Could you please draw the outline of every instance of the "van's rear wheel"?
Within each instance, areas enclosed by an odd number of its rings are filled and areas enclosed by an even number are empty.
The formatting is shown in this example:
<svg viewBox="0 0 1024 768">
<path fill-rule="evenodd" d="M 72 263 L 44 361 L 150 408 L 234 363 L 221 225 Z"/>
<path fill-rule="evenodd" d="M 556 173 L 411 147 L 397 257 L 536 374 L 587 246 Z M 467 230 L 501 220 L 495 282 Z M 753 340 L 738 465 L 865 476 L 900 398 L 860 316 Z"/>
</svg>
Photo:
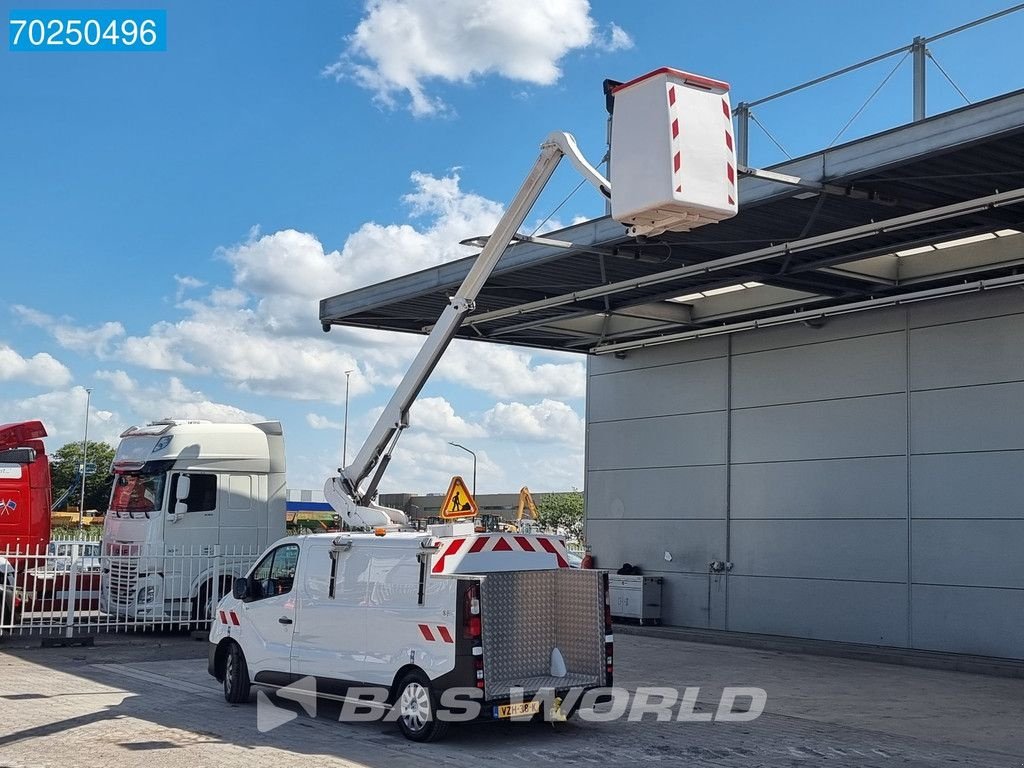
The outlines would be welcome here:
<svg viewBox="0 0 1024 768">
<path fill-rule="evenodd" d="M 397 721 L 400 729 L 405 737 L 413 741 L 422 742 L 436 741 L 444 737 L 448 728 L 448 722 L 438 719 L 437 699 L 426 676 L 418 672 L 411 672 L 403 678 L 399 686 L 395 706 L 400 708 L 400 715 Z"/>
<path fill-rule="evenodd" d="M 240 647 L 232 641 L 228 648 L 225 663 L 223 683 L 224 697 L 230 703 L 247 703 L 250 697 L 251 684 L 244 655 Z"/>
</svg>

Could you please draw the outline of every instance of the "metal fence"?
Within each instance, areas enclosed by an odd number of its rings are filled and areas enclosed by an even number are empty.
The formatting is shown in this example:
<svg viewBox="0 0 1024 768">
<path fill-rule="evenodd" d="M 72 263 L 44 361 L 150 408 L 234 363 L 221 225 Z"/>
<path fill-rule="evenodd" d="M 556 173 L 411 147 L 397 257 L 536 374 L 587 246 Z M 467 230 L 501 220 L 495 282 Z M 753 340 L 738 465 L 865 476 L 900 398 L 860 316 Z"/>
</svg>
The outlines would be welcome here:
<svg viewBox="0 0 1024 768">
<path fill-rule="evenodd" d="M 70 637 L 108 632 L 132 632 L 178 628 L 207 629 L 220 598 L 230 590 L 234 577 L 244 575 L 262 551 L 254 547 L 221 547 L 215 545 L 153 549 L 143 544 L 110 544 L 104 552 L 99 542 L 84 540 L 59 540 L 42 547 L 0 549 L 0 635 L 61 635 Z"/>
</svg>

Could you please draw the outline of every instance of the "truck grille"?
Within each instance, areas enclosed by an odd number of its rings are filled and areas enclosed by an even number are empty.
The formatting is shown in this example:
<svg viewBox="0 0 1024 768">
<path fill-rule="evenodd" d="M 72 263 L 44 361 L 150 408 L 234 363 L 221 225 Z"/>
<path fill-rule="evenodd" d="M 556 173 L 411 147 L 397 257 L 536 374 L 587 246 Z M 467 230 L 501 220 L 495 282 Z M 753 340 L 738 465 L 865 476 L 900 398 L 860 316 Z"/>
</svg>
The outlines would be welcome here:
<svg viewBox="0 0 1024 768">
<path fill-rule="evenodd" d="M 133 601 L 137 589 L 139 565 L 138 546 L 122 545 L 116 543 L 111 546 L 110 556 L 104 574 L 106 582 L 103 586 L 102 591 L 114 604 L 127 605 Z"/>
</svg>

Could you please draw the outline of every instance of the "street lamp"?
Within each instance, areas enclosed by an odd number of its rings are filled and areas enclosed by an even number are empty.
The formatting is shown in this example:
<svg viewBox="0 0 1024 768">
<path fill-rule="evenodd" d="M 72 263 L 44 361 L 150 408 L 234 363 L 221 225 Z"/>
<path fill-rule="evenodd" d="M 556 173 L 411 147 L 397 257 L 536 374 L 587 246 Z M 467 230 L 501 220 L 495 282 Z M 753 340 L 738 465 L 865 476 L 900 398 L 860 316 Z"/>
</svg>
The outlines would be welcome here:
<svg viewBox="0 0 1024 768">
<path fill-rule="evenodd" d="M 89 415 L 92 388 L 86 388 L 87 398 L 85 413 L 85 426 L 82 446 L 81 481 L 79 513 L 79 519 L 78 523 L 80 531 L 83 526 L 83 517 L 85 500 L 86 482 L 87 446 Z"/>
<path fill-rule="evenodd" d="M 343 432 L 343 455 L 342 468 L 347 467 L 347 434 L 349 410 L 349 395 L 350 375 L 354 371 L 350 369 L 345 371 L 346 380 L 345 399 L 344 421 Z"/>
<path fill-rule="evenodd" d="M 476 485 L 477 463 L 477 456 L 475 452 L 458 443 L 450 442 L 448 444 L 461 449 L 471 454 L 473 458 L 472 492 L 474 497 L 476 496 Z"/>
</svg>

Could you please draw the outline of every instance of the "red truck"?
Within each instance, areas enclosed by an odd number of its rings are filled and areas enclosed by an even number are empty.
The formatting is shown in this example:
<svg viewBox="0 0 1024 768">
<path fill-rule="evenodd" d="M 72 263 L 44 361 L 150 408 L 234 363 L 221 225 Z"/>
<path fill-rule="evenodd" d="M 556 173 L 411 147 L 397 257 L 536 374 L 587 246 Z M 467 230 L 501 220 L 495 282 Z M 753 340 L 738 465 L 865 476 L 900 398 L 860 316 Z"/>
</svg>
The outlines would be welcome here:
<svg viewBox="0 0 1024 768">
<path fill-rule="evenodd" d="M 48 435 L 41 421 L 34 420 L 0 425 L 0 556 L 7 550 L 33 551 L 44 549 L 50 538 L 51 487 L 49 461 L 42 439 Z"/>
</svg>

